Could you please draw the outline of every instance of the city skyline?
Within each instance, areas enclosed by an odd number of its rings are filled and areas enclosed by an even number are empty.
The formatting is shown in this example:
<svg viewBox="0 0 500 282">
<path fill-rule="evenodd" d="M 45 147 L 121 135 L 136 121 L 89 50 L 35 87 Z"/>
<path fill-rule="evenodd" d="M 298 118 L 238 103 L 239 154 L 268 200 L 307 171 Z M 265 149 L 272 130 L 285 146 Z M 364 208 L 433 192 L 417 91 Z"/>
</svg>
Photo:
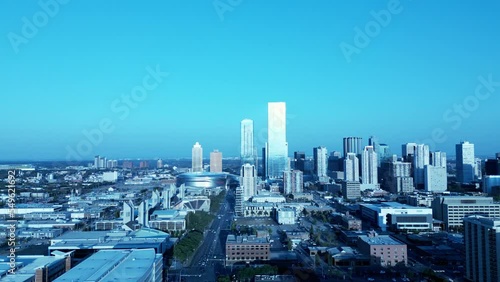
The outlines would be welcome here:
<svg viewBox="0 0 500 282">
<path fill-rule="evenodd" d="M 358 28 L 362 30 L 375 19 L 373 15 L 387 8 L 387 2 L 360 3 L 349 1 L 321 1 L 313 5 L 304 1 L 291 1 L 286 4 L 262 2 L 245 3 L 224 14 L 223 21 L 211 4 L 169 3 L 124 4 L 112 1 L 100 4 L 98 9 L 91 3 L 63 4 L 46 25 L 38 27 L 34 35 L 17 44 L 12 41 L 13 35 L 24 36 L 25 18 L 32 23 L 33 15 L 44 9 L 36 2 L 24 3 L 7 2 L 0 4 L 2 17 L 0 49 L 4 114 L 11 122 L 5 123 L 0 140 L 0 161 L 37 160 L 65 160 L 69 150 L 88 138 L 85 134 L 103 126 L 106 132 L 81 159 L 88 160 L 99 154 L 115 158 L 189 158 L 191 144 L 199 140 L 208 150 L 218 148 L 227 156 L 239 156 L 239 122 L 246 118 L 254 119 L 255 143 L 258 153 L 264 145 L 267 119 L 265 105 L 271 101 L 285 101 L 288 108 L 287 137 L 289 152 L 304 151 L 310 156 L 314 147 L 320 144 L 330 150 L 342 150 L 342 137 L 359 136 L 366 140 L 373 134 L 399 154 L 398 146 L 407 142 L 430 143 L 431 151 L 440 150 L 453 157 L 455 145 L 464 139 L 474 142 L 477 156 L 491 156 L 499 150 L 500 137 L 490 133 L 485 121 L 495 119 L 500 77 L 498 69 L 500 42 L 493 35 L 500 20 L 495 14 L 500 4 L 490 0 L 479 6 L 469 3 L 445 3 L 400 1 L 401 9 L 360 51 L 349 56 L 349 62 L 340 46 L 354 45 Z M 131 101 L 125 98 L 145 82 L 148 93 Z M 208 109 L 224 108 L 224 114 L 208 114 Z M 438 25 L 427 23 L 426 18 L 438 19 Z M 89 22 L 86 14 L 92 14 L 94 21 Z M 415 104 L 417 97 L 424 107 Z"/>
</svg>

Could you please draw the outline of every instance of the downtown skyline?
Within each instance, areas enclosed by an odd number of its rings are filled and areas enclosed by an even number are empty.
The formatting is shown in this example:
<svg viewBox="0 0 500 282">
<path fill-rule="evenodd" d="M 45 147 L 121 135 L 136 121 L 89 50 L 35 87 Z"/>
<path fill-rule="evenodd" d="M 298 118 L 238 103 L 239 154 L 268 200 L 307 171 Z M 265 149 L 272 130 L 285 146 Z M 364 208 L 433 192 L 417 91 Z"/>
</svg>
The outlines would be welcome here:
<svg viewBox="0 0 500 282">
<path fill-rule="evenodd" d="M 227 157 L 238 157 L 240 153 L 240 121 L 246 118 L 254 120 L 255 146 L 259 154 L 267 139 L 267 102 L 279 101 L 287 102 L 287 139 L 290 158 L 294 151 L 304 151 L 309 158 L 314 147 L 324 146 L 330 151 L 342 151 L 342 137 L 362 136 L 364 147 L 372 135 L 390 146 L 391 153 L 400 155 L 401 144 L 412 142 L 429 144 L 432 150 L 440 150 L 455 156 L 455 145 L 465 140 L 475 144 L 476 156 L 492 156 L 499 151 L 500 138 L 489 125 L 494 120 L 500 92 L 498 67 L 500 42 L 494 35 L 500 19 L 494 16 L 500 5 L 491 0 L 478 7 L 472 3 L 445 3 L 400 1 L 402 12 L 392 15 L 389 23 L 348 61 L 339 47 L 342 43 L 353 44 L 357 27 L 364 29 L 374 18 L 372 13 L 387 9 L 387 1 L 360 4 L 356 1 L 320 2 L 313 5 L 304 1 L 293 1 L 288 3 L 244 2 L 221 19 L 211 4 L 170 3 L 122 4 L 112 1 L 99 4 L 99 9 L 89 3 L 68 2 L 16 52 L 8 38 L 9 33 L 22 34 L 24 16 L 29 20 L 42 8 L 36 3 L 1 3 L 0 51 L 2 83 L 1 101 L 6 122 L 0 135 L 0 161 L 66 160 L 67 146 L 74 147 L 85 138 L 84 132 L 98 128 L 103 120 L 110 119 L 111 128 L 83 159 L 92 160 L 95 155 L 105 155 L 114 159 L 133 158 L 190 158 L 191 146 L 197 141 L 209 152 L 217 148 Z M 147 94 L 132 101 L 124 98 L 140 85 L 148 90 Z M 428 16 L 437 19 L 437 24 L 426 23 Z M 441 141 L 435 146 L 428 143 L 429 138 Z M 88 14 L 93 16 L 94 22 L 88 22 Z"/>
</svg>

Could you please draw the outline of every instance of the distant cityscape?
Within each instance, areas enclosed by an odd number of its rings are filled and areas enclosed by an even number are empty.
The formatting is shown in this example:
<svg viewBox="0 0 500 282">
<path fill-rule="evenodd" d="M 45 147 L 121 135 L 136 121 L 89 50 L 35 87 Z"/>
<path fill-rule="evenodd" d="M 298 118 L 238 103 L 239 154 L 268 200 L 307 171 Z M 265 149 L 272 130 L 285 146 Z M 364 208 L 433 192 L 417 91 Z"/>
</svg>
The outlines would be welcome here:
<svg viewBox="0 0 500 282">
<path fill-rule="evenodd" d="M 321 145 L 305 151 L 288 152 L 286 102 L 268 102 L 267 139 L 263 148 L 256 148 L 253 119 L 248 118 L 241 121 L 240 157 L 224 158 L 224 152 L 214 149 L 207 155 L 201 141 L 192 145 L 192 159 L 116 160 L 99 154 L 91 161 L 13 163 L 0 165 L 1 189 L 0 199 L 1 281 L 307 281 L 498 281 L 500 226 L 500 153 L 491 152 L 494 158 L 483 159 L 476 157 L 474 143 L 467 141 L 456 142 L 455 159 L 449 159 L 444 151 L 431 151 L 429 144 L 405 143 L 399 148 L 391 148 L 373 135 L 368 138 L 349 136 L 343 138 L 343 147 L 333 151 Z"/>
</svg>

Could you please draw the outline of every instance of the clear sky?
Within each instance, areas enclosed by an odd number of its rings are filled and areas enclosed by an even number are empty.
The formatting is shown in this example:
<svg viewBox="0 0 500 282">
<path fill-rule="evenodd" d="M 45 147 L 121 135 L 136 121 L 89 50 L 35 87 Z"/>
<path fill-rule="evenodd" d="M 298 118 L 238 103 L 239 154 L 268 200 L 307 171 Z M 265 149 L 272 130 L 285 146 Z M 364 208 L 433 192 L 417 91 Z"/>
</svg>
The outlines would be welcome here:
<svg viewBox="0 0 500 282">
<path fill-rule="evenodd" d="M 198 141 L 204 148 L 206 158 L 210 150 L 219 149 L 226 156 L 238 156 L 240 146 L 240 121 L 247 117 L 255 121 L 255 144 L 264 145 L 268 101 L 283 101 L 287 103 L 288 121 L 287 135 L 290 151 L 302 150 L 311 156 L 312 147 L 322 145 L 331 150 L 342 150 L 342 137 L 359 136 L 367 140 L 370 134 L 389 144 L 393 152 L 401 154 L 401 143 L 435 141 L 433 147 L 454 154 L 454 144 L 464 139 L 476 144 L 476 154 L 491 155 L 499 151 L 498 114 L 500 102 L 500 1 L 420 1 L 400 0 L 399 5 L 393 1 L 307 0 L 133 1 L 20 1 L 0 1 L 0 102 L 3 122 L 0 134 L 0 160 L 44 160 L 63 159 L 80 144 L 80 158 L 89 159 L 98 154 L 113 158 L 190 157 L 192 145 Z M 128 104 L 122 100 L 144 86 L 148 88 L 146 95 Z M 89 139 L 82 131 L 94 132 L 104 122 L 105 133 Z M 454 107 L 465 104 L 461 111 Z M 38 3 L 50 3 L 45 8 Z"/>
</svg>

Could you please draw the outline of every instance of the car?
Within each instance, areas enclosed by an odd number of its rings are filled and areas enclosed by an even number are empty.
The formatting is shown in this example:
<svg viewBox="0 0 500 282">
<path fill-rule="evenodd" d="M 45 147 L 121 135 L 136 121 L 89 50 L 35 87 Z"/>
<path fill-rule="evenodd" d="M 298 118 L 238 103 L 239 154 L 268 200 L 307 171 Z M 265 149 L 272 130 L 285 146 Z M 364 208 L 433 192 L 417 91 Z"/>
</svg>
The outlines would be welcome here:
<svg viewBox="0 0 500 282">
<path fill-rule="evenodd" d="M 375 279 L 370 277 L 371 278 L 367 278 L 368 281 L 375 281 Z"/>
</svg>

